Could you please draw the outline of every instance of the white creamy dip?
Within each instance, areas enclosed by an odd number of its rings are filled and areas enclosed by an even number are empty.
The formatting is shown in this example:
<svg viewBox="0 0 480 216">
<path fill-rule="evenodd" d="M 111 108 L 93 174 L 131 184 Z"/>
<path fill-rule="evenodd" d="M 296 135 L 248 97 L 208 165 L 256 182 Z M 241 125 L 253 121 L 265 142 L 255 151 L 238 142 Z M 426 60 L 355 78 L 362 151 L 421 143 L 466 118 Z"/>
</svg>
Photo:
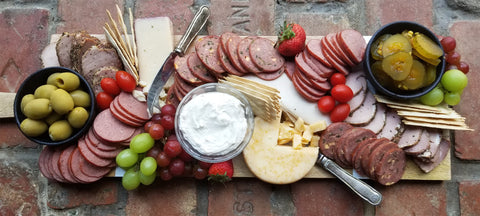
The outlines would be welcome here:
<svg viewBox="0 0 480 216">
<path fill-rule="evenodd" d="M 236 148 L 243 140 L 247 130 L 247 120 L 244 113 L 244 109 L 240 100 L 229 94 L 218 92 L 208 92 L 196 96 L 184 105 L 183 109 L 180 114 L 178 125 L 185 138 L 192 146 L 195 149 L 202 154 L 209 155 L 213 155 L 224 154 L 231 151 Z"/>
</svg>

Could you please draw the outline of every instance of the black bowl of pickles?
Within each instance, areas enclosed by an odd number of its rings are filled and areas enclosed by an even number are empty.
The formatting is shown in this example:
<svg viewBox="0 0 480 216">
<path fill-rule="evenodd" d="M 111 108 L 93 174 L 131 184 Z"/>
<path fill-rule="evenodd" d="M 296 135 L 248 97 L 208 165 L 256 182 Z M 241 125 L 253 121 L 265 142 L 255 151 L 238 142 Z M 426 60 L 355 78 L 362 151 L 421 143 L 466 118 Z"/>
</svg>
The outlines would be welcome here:
<svg viewBox="0 0 480 216">
<path fill-rule="evenodd" d="M 93 122 L 95 114 L 95 98 L 93 90 L 84 77 L 78 73 L 68 68 L 58 67 L 48 67 L 40 70 L 32 74 L 23 81 L 16 94 L 14 102 L 14 113 L 17 126 L 26 137 L 37 144 L 46 145 L 58 145 L 74 143 L 88 130 Z"/>
<path fill-rule="evenodd" d="M 443 48 L 436 35 L 427 28 L 415 22 L 403 21 L 396 21 L 388 24 L 379 29 L 371 38 L 366 47 L 364 59 L 364 68 L 369 82 L 374 88 L 376 92 L 385 95 L 394 99 L 412 99 L 417 98 L 431 91 L 440 81 L 445 69 L 445 62 Z"/>
</svg>

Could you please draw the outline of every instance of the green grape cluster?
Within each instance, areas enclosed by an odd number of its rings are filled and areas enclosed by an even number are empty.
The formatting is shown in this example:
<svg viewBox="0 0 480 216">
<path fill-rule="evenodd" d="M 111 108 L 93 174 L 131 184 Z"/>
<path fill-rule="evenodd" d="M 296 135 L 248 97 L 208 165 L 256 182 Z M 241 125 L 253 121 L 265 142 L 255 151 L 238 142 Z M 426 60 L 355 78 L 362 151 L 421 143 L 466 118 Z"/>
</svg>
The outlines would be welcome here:
<svg viewBox="0 0 480 216">
<path fill-rule="evenodd" d="M 149 185 L 153 183 L 156 177 L 157 163 L 155 158 L 146 155 L 146 152 L 152 148 L 155 144 L 155 140 L 151 137 L 149 133 L 142 133 L 137 135 L 132 139 L 130 143 L 130 147 L 123 150 L 117 155 L 116 160 L 117 165 L 126 171 L 122 178 L 122 186 L 127 190 L 132 190 L 137 188 L 141 184 L 145 185 Z"/>
<path fill-rule="evenodd" d="M 420 100 L 423 104 L 433 106 L 437 105 L 443 102 L 451 106 L 455 106 L 460 102 L 462 93 L 464 89 L 468 83 L 468 79 L 465 73 L 457 69 L 451 69 L 446 71 L 442 77 L 440 84 L 428 93 L 420 97 Z"/>
</svg>

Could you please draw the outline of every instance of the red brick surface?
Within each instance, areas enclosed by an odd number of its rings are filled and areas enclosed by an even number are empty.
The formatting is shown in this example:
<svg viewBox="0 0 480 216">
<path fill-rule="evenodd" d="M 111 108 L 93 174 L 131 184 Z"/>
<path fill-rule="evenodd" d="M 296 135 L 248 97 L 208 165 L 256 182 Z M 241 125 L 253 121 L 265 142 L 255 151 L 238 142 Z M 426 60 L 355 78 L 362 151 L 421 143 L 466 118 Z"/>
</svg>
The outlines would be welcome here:
<svg viewBox="0 0 480 216">
<path fill-rule="evenodd" d="M 474 216 L 479 214 L 480 212 L 480 182 L 478 181 L 466 181 L 464 182 L 460 182 L 459 187 L 459 193 L 460 207 L 462 216 Z"/>
<path fill-rule="evenodd" d="M 1 119 L 0 122 L 0 148 L 7 147 L 21 146 L 27 148 L 34 148 L 39 146 L 35 143 L 27 139 L 21 132 L 18 128 L 14 119 Z"/>
<path fill-rule="evenodd" d="M 446 202 L 446 188 L 444 183 L 440 182 L 415 182 L 403 181 L 391 186 L 385 187 L 376 186 L 376 188 L 382 193 L 383 197 L 382 203 L 376 207 L 376 216 L 394 216 L 417 215 L 434 215 L 438 216 L 447 215 Z"/>
<path fill-rule="evenodd" d="M 57 27 L 57 33 L 61 33 L 67 31 L 74 31 L 85 30 L 90 33 L 104 33 L 103 27 L 105 23 L 109 21 L 106 11 L 107 9 L 112 13 L 112 17 L 117 20 L 116 6 L 114 5 L 118 4 L 120 8 L 123 12 L 124 0 L 108 0 L 104 1 L 90 0 L 59 0 L 58 5 L 58 15 L 62 21 Z"/>
<path fill-rule="evenodd" d="M 24 163 L 18 163 L 18 160 L 13 161 L 6 159 L 2 159 L 0 162 L 0 215 L 40 215 L 40 208 L 37 199 L 39 198 L 35 172 L 31 172 L 35 169 Z"/>
<path fill-rule="evenodd" d="M 328 34 L 328 33 L 337 32 L 342 30 L 351 28 L 350 24 L 346 15 L 347 14 L 334 14 L 336 15 L 328 14 L 302 14 L 294 13 L 292 14 L 288 14 L 285 19 L 289 22 L 294 22 L 302 25 L 305 31 L 308 36 L 319 36 L 317 35 L 324 36 Z M 321 27 L 318 26 L 321 22 Z"/>
<path fill-rule="evenodd" d="M 364 209 L 363 200 L 356 195 L 338 180 L 302 180 L 291 185 L 291 191 L 296 210 L 297 215 L 363 215 Z"/>
<path fill-rule="evenodd" d="M 367 31 L 368 35 L 371 35 L 380 27 L 391 22 L 403 20 L 408 21 L 413 21 L 432 29 L 433 25 L 433 9 L 432 11 L 433 2 L 432 0 L 414 1 L 381 0 L 380 0 L 366 0 L 365 9 L 366 9 L 365 13 L 367 18 Z"/>
<path fill-rule="evenodd" d="M 478 32 L 480 32 L 480 21 L 458 21 L 453 24 L 450 29 L 450 35 L 456 38 L 457 44 L 456 51 L 461 54 L 461 59 L 470 65 L 470 71 L 467 75 L 469 83 L 464 90 L 460 104 L 454 107 L 462 116 L 466 117 L 466 122 L 474 131 L 455 131 L 455 144 L 456 156 L 462 159 L 473 160 L 480 160 L 480 136 L 478 132 L 480 129 L 480 114 L 478 110 L 480 103 L 478 92 L 480 91 L 480 76 L 478 72 L 480 71 L 480 62 L 478 61 L 480 46 L 480 44 L 472 41 L 478 41 Z"/>
<path fill-rule="evenodd" d="M 209 34 L 220 34 L 228 31 L 236 33 L 240 35 L 275 35 L 274 16 L 275 2 L 273 1 L 256 0 L 242 1 L 235 1 L 213 0 L 211 2 L 211 16 L 209 20 L 208 30 Z"/>
<path fill-rule="evenodd" d="M 47 43 L 49 11 L 42 9 L 5 9 L 0 12 L 0 43 L 2 50 L 0 53 L 0 92 L 15 92 L 26 77 L 40 68 L 41 64 L 39 57 L 41 51 Z"/>
<path fill-rule="evenodd" d="M 48 185 L 48 198 L 47 204 L 50 208 L 57 209 L 68 209 L 84 205 L 107 205 L 116 204 L 118 197 L 118 189 L 116 179 L 104 179 L 97 182 L 90 184 L 85 185 L 77 184 L 61 184 L 53 182 Z"/>
<path fill-rule="evenodd" d="M 185 32 L 194 15 L 190 8 L 193 4 L 194 0 L 168 0 L 164 1 L 152 0 L 139 0 L 135 2 L 135 14 L 134 14 L 136 18 L 153 17 L 162 16 L 166 16 L 170 18 L 173 24 L 173 30 L 174 34 L 181 35 Z"/>
<path fill-rule="evenodd" d="M 270 200 L 272 190 L 270 185 L 254 179 L 235 179 L 235 180 L 224 185 L 220 184 L 216 184 L 210 187 L 208 202 L 209 200 L 208 212 L 213 215 L 272 215 Z"/>
<path fill-rule="evenodd" d="M 125 211 L 126 215 L 163 215 L 167 216 L 170 215 L 174 216 L 179 215 L 195 215 L 196 205 L 196 184 L 192 177 L 191 179 L 175 179 L 171 181 L 165 182 L 158 179 L 154 184 L 147 187 L 142 187 L 137 190 L 128 192 L 128 199 L 127 204 L 125 207 Z"/>
</svg>

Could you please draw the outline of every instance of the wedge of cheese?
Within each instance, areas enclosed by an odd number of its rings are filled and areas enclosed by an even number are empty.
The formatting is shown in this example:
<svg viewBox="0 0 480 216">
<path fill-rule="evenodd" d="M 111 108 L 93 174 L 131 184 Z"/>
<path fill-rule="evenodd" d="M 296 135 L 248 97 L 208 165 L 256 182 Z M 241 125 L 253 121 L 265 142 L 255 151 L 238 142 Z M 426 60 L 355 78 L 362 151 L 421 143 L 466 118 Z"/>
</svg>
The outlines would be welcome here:
<svg viewBox="0 0 480 216">
<path fill-rule="evenodd" d="M 288 184 L 299 180 L 305 176 L 312 168 L 314 166 L 317 159 L 319 150 L 318 147 L 307 147 L 295 149 L 290 146 L 277 145 L 277 142 L 281 125 L 279 116 L 276 120 L 267 122 L 256 116 L 254 131 L 250 142 L 244 150 L 243 155 L 246 163 L 251 172 L 260 179 L 266 182 L 274 184 Z"/>
<path fill-rule="evenodd" d="M 174 48 L 174 42 L 172 22 L 168 17 L 154 17 L 152 18 L 146 18 L 136 19 L 134 24 L 138 59 L 138 65 L 140 81 L 144 81 L 148 89 L 166 59 L 173 50 Z"/>
</svg>

